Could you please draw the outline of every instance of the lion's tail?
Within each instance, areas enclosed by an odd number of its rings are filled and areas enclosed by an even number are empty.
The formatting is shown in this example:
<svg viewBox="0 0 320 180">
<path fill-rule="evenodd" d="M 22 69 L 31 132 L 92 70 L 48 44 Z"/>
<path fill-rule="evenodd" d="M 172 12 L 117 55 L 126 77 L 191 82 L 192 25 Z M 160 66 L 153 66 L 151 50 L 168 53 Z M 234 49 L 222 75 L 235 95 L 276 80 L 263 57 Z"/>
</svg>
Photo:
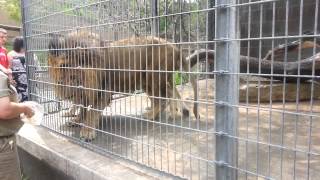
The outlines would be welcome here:
<svg viewBox="0 0 320 180">
<path fill-rule="evenodd" d="M 192 67 L 198 63 L 205 63 L 214 64 L 214 56 L 215 52 L 214 50 L 204 49 L 201 49 L 194 51 L 192 54 L 185 58 L 185 62 L 183 66 L 184 70 L 190 72 L 191 67 Z M 195 101 L 193 110 L 196 117 L 197 118 L 199 118 L 200 117 L 198 113 L 198 102 L 197 104 L 198 98 L 198 89 L 197 85 L 196 74 L 192 73 L 190 76 L 190 81 L 193 87 L 194 91 L 194 99 Z"/>
</svg>

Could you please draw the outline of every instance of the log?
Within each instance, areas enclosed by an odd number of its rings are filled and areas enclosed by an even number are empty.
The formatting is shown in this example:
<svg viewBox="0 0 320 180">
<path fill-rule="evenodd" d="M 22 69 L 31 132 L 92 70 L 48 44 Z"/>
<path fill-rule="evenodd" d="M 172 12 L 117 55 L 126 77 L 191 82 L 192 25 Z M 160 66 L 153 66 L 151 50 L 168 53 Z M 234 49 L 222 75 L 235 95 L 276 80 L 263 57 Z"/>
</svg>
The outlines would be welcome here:
<svg viewBox="0 0 320 180">
<path fill-rule="evenodd" d="M 295 83 L 288 83 L 284 86 L 283 83 L 274 83 L 271 87 L 271 82 L 263 82 L 265 83 L 260 83 L 260 87 L 257 82 L 256 84 L 252 83 L 248 84 L 241 84 L 239 88 L 239 102 L 246 102 L 248 99 L 248 103 L 254 103 L 259 101 L 261 103 L 268 103 L 271 99 L 273 103 L 274 102 L 282 102 L 284 98 L 285 102 L 293 102 L 297 101 L 297 96 L 299 94 L 298 101 L 306 101 L 312 98 L 315 100 L 320 98 L 320 84 L 315 82 L 314 82 L 312 88 L 312 82 L 301 83 L 299 86 Z M 285 87 L 285 92 L 283 95 L 284 88 Z M 272 93 L 270 92 L 272 88 Z M 313 95 L 312 93 L 313 90 Z"/>
<path fill-rule="evenodd" d="M 272 53 L 274 57 L 278 57 L 285 54 L 285 52 L 298 51 L 299 49 L 303 50 L 301 49 L 316 48 L 320 48 L 320 45 L 312 41 L 302 40 L 297 40 L 299 41 L 294 41 L 287 44 L 282 44 L 277 47 L 273 49 L 268 51 L 267 55 L 262 59 L 265 60 L 270 60 L 272 57 Z"/>
<path fill-rule="evenodd" d="M 263 59 L 260 60 L 257 58 L 245 56 L 240 56 L 240 73 L 252 73 L 253 75 L 270 79 L 273 77 L 274 80 L 277 80 L 289 82 L 297 82 L 298 78 L 302 82 L 310 80 L 316 80 L 320 79 L 320 53 L 315 54 L 315 55 L 300 61 L 291 62 L 275 61 L 272 64 L 272 61 Z M 214 71 L 214 54 L 215 54 L 214 50 L 201 49 L 196 51 L 186 58 L 190 63 L 191 67 L 200 62 L 204 63 L 208 62 L 209 71 Z M 314 74 L 312 73 L 314 68 Z"/>
</svg>

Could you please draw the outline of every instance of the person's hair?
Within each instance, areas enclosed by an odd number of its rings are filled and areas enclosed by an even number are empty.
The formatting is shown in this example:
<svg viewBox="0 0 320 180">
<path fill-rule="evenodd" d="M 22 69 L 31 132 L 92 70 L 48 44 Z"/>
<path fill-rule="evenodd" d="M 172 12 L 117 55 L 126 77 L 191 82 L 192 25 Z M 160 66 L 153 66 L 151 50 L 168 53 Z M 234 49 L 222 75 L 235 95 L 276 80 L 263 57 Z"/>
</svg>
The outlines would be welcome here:
<svg viewBox="0 0 320 180">
<path fill-rule="evenodd" d="M 2 28 L 0 28 L 0 33 L 7 34 L 7 30 L 6 30 Z"/>
<path fill-rule="evenodd" d="M 13 50 L 17 52 L 21 52 L 21 49 L 24 48 L 24 42 L 23 37 L 16 37 L 15 39 L 14 37 L 13 44 Z"/>
</svg>

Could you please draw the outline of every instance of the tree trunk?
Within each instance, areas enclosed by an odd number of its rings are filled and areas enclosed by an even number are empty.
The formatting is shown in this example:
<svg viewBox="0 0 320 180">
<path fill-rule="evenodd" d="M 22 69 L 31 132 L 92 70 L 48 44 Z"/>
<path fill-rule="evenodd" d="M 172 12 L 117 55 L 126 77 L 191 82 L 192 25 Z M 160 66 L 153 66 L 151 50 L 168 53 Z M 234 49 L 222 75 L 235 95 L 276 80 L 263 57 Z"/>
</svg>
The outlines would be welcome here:
<svg viewBox="0 0 320 180">
<path fill-rule="evenodd" d="M 320 76 L 320 53 L 315 54 L 315 55 L 303 60 L 294 62 L 288 62 L 286 63 L 282 61 L 274 61 L 273 64 L 271 60 L 260 60 L 257 58 L 244 56 L 240 56 L 240 73 L 253 73 L 254 76 L 258 76 L 271 79 L 271 76 L 275 80 L 290 82 L 296 82 L 299 77 L 301 82 L 306 81 L 312 79 L 320 79 L 319 77 L 313 77 L 316 76 Z M 214 71 L 214 50 L 207 50 L 201 49 L 196 51 L 192 54 L 186 58 L 190 63 L 191 66 L 194 66 L 199 58 L 199 62 L 206 62 L 206 57 L 210 68 L 209 71 Z M 312 73 L 314 69 L 314 75 Z"/>
</svg>

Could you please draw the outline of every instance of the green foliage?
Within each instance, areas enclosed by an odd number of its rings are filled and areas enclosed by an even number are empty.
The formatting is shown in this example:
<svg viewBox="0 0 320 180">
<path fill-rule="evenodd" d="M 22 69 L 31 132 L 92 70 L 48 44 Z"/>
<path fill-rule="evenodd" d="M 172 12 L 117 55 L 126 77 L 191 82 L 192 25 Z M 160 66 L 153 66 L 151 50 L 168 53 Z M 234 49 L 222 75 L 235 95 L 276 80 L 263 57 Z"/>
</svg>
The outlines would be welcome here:
<svg viewBox="0 0 320 180">
<path fill-rule="evenodd" d="M 2 0 L 1 3 L 1 10 L 7 11 L 12 19 L 18 22 L 21 22 L 21 11 L 20 0 Z"/>
<path fill-rule="evenodd" d="M 13 45 L 11 43 L 7 43 L 5 46 L 8 52 L 11 52 L 9 51 L 13 50 Z"/>
<path fill-rule="evenodd" d="M 22 180 L 29 180 L 29 179 L 26 175 L 22 174 L 21 177 Z"/>
<path fill-rule="evenodd" d="M 174 75 L 175 86 L 176 85 L 180 85 L 188 82 L 188 75 L 186 74 L 182 74 L 178 72 L 177 71 Z"/>
</svg>

